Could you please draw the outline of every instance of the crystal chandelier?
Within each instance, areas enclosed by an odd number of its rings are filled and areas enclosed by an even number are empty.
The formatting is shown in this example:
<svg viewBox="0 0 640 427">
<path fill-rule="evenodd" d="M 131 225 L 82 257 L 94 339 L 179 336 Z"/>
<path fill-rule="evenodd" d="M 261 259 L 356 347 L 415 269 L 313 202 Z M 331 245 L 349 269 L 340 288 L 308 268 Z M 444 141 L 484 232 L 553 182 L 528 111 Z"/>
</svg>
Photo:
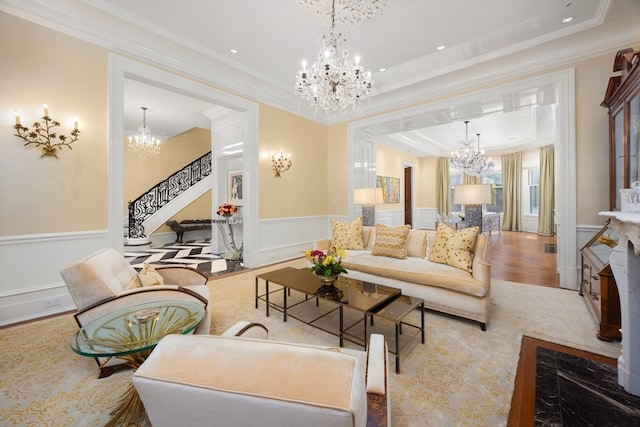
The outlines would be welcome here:
<svg viewBox="0 0 640 427">
<path fill-rule="evenodd" d="M 466 129 L 466 135 L 465 140 L 459 141 L 459 150 L 451 153 L 452 156 L 450 160 L 451 166 L 455 169 L 473 176 L 481 176 L 494 167 L 494 164 L 490 157 L 486 158 L 484 157 L 485 151 L 480 149 L 480 133 L 477 134 L 477 148 L 474 148 L 475 140 L 468 137 L 468 125 L 469 121 L 465 121 Z"/>
<path fill-rule="evenodd" d="M 365 72 L 363 68 L 359 63 L 359 57 L 352 58 L 349 54 L 346 44 L 346 39 L 340 31 L 336 30 L 336 0 L 332 0 L 330 13 L 331 21 L 331 28 L 324 29 L 321 34 L 321 47 L 316 60 L 309 68 L 304 60 L 301 67 L 296 76 L 295 91 L 301 99 L 306 99 L 314 108 L 322 107 L 326 113 L 333 112 L 342 113 L 349 107 L 359 106 L 362 101 L 368 97 L 373 87 L 373 83 L 370 71 Z M 366 22 L 382 10 L 383 1 L 365 2 L 342 2 L 338 3 L 349 13 L 340 15 L 342 21 L 351 24 Z M 327 13 L 323 8 L 324 3 L 311 0 L 299 0 L 298 3 L 304 6 L 315 6 L 318 15 L 325 17 Z M 360 5 L 369 6 L 374 3 L 377 7 L 377 13 L 372 12 L 375 8 L 360 8 Z"/>
<path fill-rule="evenodd" d="M 385 4 L 386 0 L 339 0 L 335 1 L 331 0 L 297 0 L 298 5 L 312 12 L 318 17 L 323 19 L 330 18 L 337 24 L 347 26 L 356 26 L 361 25 L 371 20 L 380 14 Z"/>
<path fill-rule="evenodd" d="M 141 159 L 145 160 L 154 158 L 158 156 L 160 152 L 160 140 L 152 138 L 150 129 L 146 125 L 146 113 L 147 107 L 140 107 L 143 111 L 143 119 L 142 124 L 138 127 L 138 131 L 134 138 L 129 137 L 128 148 L 134 155 Z"/>
</svg>

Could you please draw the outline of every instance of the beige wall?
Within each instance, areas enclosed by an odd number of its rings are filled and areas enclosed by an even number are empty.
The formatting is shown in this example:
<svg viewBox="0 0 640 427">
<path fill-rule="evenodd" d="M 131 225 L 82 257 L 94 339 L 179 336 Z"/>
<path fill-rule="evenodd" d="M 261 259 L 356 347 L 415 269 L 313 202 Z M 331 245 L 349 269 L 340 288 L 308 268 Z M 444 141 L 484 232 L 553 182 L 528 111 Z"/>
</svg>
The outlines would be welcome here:
<svg viewBox="0 0 640 427">
<path fill-rule="evenodd" d="M 609 78 L 613 75 L 613 62 L 616 51 L 612 53 L 577 63 L 576 69 L 576 159 L 577 224 L 603 224 L 605 220 L 596 213 L 609 210 L 609 137 L 607 108 L 599 106 L 604 97 Z"/>
<path fill-rule="evenodd" d="M 387 203 L 376 206 L 377 210 L 393 210 L 404 209 L 404 191 L 405 187 L 404 172 L 404 164 L 409 163 L 413 165 L 416 178 L 414 183 L 416 191 L 420 191 L 420 165 L 419 158 L 413 155 L 395 149 L 385 144 L 378 143 L 376 146 L 376 175 L 396 178 L 400 179 L 400 203 Z"/>
<path fill-rule="evenodd" d="M 323 125 L 266 105 L 261 104 L 259 110 L 259 146 L 260 153 L 259 174 L 260 218 L 264 219 L 322 215 L 327 213 L 327 127 Z M 281 148 L 286 153 L 291 153 L 293 166 L 279 178 L 275 178 L 271 164 L 271 152 L 278 153 Z M 340 159 L 340 168 L 345 162 Z"/>
<path fill-rule="evenodd" d="M 437 162 L 437 157 L 422 157 L 419 159 L 420 165 L 420 174 L 417 183 L 414 184 L 417 196 L 416 207 L 429 208 L 436 208 L 436 188 L 435 184 L 436 180 Z"/>
<path fill-rule="evenodd" d="M 327 127 L 327 161 L 325 166 L 327 174 L 326 196 L 329 204 L 327 208 L 327 214 L 332 215 L 345 215 L 347 211 L 347 204 L 348 196 L 347 192 L 348 158 L 348 148 L 347 123 L 343 123 Z"/>
<path fill-rule="evenodd" d="M 107 225 L 106 133 L 107 85 L 107 50 L 0 12 L 0 201 L 0 236 L 106 229 Z M 22 124 L 29 127 L 42 117 L 42 101 L 48 102 L 50 116 L 61 123 L 59 133 L 68 134 L 72 128 L 74 115 L 79 118 L 80 139 L 72 145 L 72 150 L 64 148 L 57 159 L 52 157 L 40 158 L 39 148 L 23 147 L 21 140 L 14 136 L 14 108 L 20 111 Z"/>
<path fill-rule="evenodd" d="M 107 225 L 106 159 L 107 135 L 107 50 L 0 12 L 0 174 L 0 236 L 104 229 Z M 267 219 L 331 214 L 346 215 L 347 149 L 347 124 L 326 126 L 265 105 L 260 105 L 259 139 L 261 158 L 259 167 L 260 219 Z M 576 71 L 577 200 L 578 224 L 601 224 L 602 220 L 596 212 L 608 209 L 607 111 L 600 107 L 616 51 L 604 55 L 500 82 L 502 84 L 574 66 Z M 38 149 L 23 146 L 13 134 L 13 108 L 20 108 L 23 124 L 30 123 L 41 115 L 41 101 L 48 101 L 51 116 L 62 122 L 65 134 L 70 130 L 72 117 L 79 116 L 81 134 L 72 151 L 64 150 L 58 159 L 40 159 Z M 421 169 L 417 183 L 418 207 L 435 206 L 433 190 L 427 185 L 435 174 L 434 159 L 414 159 Z M 269 153 L 281 149 L 292 154 L 294 166 L 279 179 L 273 177 Z M 380 174 L 401 177 L 401 166 L 388 164 L 380 158 Z"/>
</svg>

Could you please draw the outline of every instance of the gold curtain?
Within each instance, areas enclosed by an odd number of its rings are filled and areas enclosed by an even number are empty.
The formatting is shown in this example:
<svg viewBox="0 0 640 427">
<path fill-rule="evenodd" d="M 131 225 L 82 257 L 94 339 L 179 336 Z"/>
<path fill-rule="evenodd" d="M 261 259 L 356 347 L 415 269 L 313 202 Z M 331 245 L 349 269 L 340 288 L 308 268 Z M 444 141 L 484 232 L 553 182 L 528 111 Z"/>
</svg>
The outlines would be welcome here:
<svg viewBox="0 0 640 427">
<path fill-rule="evenodd" d="M 509 231 L 520 231 L 522 226 L 521 221 L 521 192 L 522 170 L 522 154 L 519 152 L 515 153 L 501 155 L 503 179 L 503 193 L 504 207 L 503 224 L 502 229 Z"/>
<path fill-rule="evenodd" d="M 541 235 L 554 235 L 554 202 L 555 198 L 554 193 L 555 182 L 554 169 L 554 145 L 539 147 L 540 159 L 540 172 L 539 195 L 539 205 L 537 233 Z"/>
<path fill-rule="evenodd" d="M 445 157 L 440 157 L 437 159 L 436 182 L 436 202 L 439 215 L 448 214 L 452 210 L 450 191 L 449 158 Z"/>
</svg>

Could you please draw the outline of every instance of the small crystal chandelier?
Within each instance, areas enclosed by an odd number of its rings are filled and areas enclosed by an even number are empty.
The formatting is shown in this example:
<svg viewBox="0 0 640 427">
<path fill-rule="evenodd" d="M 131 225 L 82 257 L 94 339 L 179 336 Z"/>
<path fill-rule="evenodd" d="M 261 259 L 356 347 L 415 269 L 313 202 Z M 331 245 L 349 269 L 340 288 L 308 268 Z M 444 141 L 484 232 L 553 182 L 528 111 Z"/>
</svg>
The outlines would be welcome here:
<svg viewBox="0 0 640 427">
<path fill-rule="evenodd" d="M 465 121 L 466 129 L 466 135 L 465 140 L 459 141 L 459 150 L 451 153 L 450 163 L 453 168 L 472 176 L 481 176 L 494 167 L 494 164 L 490 157 L 486 158 L 484 157 L 485 151 L 480 149 L 480 133 L 477 134 L 477 148 L 474 149 L 475 139 L 468 139 L 468 125 L 469 121 Z"/>
<path fill-rule="evenodd" d="M 144 160 L 152 159 L 158 156 L 160 152 L 160 140 L 152 138 L 150 129 L 146 125 L 146 113 L 147 107 L 140 107 L 143 111 L 143 119 L 142 124 L 138 127 L 138 131 L 134 138 L 129 137 L 128 148 L 137 157 Z"/>
<path fill-rule="evenodd" d="M 332 112 L 343 113 L 349 106 L 354 108 L 360 105 L 362 101 L 368 97 L 373 87 L 373 83 L 370 71 L 365 72 L 363 68 L 359 63 L 359 57 L 350 58 L 346 44 L 346 38 L 335 28 L 336 20 L 336 0 L 332 0 L 331 13 L 331 28 L 323 29 L 321 36 L 321 49 L 318 54 L 317 60 L 309 68 L 304 60 L 301 67 L 296 76 L 295 91 L 301 99 L 306 99 L 314 108 L 322 107 L 326 113 Z M 316 5 L 317 2 L 309 1 L 298 1 L 302 5 Z M 360 21 L 348 17 L 349 23 L 356 23 Z M 373 2 L 379 5 L 378 14 L 382 7 L 381 2 Z M 320 8 L 317 13 L 323 16 Z M 360 22 L 364 22 L 364 17 L 361 17 Z M 353 15 L 354 10 L 350 10 Z"/>
</svg>

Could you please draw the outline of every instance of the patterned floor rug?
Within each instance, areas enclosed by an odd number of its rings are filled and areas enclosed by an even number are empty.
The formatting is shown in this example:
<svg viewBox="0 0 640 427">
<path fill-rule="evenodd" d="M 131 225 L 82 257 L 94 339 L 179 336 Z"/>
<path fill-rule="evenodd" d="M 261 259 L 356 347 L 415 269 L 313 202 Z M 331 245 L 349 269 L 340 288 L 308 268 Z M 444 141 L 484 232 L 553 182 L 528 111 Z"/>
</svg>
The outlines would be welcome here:
<svg viewBox="0 0 640 427">
<path fill-rule="evenodd" d="M 125 251 L 124 256 L 132 265 L 135 269 L 141 269 L 145 262 L 152 266 L 162 266 L 179 265 L 191 267 L 199 271 L 208 277 L 217 275 L 227 273 L 228 269 L 227 261 L 218 254 L 211 253 L 210 240 L 189 241 L 184 243 L 178 243 L 168 244 L 161 247 L 148 249 L 144 251 L 129 252 Z"/>
<path fill-rule="evenodd" d="M 476 323 L 433 312 L 426 313 L 426 343 L 421 345 L 418 339 L 404 349 L 400 374 L 391 371 L 389 379 L 392 403 L 392 422 L 394 426 L 505 426 L 508 418 L 522 336 L 526 335 L 614 357 L 620 353 L 620 343 L 605 343 L 595 338 L 595 326 L 584 301 L 577 292 L 494 280 L 491 289 L 492 313 L 486 332 L 482 332 Z M 65 315 L 0 330 L 0 426 L 34 425 L 43 426 L 101 426 L 109 419 L 108 412 L 129 383 L 131 372 L 125 370 L 103 379 L 96 379 L 97 367 L 93 360 L 73 353 L 69 346 L 69 341 L 76 328 L 72 315 Z M 301 267 L 305 265 L 304 259 L 229 276 L 213 278 L 209 281 L 212 305 L 212 334 L 219 334 L 238 320 L 256 321 L 268 326 L 270 339 L 314 344 L 337 345 L 337 338 L 292 319 L 284 323 L 281 314 L 272 312 L 267 318 L 263 303 L 255 309 L 255 275 L 287 265 Z M 390 326 L 377 322 L 382 331 Z M 415 321 L 419 315 L 416 311 L 410 315 Z"/>
</svg>

